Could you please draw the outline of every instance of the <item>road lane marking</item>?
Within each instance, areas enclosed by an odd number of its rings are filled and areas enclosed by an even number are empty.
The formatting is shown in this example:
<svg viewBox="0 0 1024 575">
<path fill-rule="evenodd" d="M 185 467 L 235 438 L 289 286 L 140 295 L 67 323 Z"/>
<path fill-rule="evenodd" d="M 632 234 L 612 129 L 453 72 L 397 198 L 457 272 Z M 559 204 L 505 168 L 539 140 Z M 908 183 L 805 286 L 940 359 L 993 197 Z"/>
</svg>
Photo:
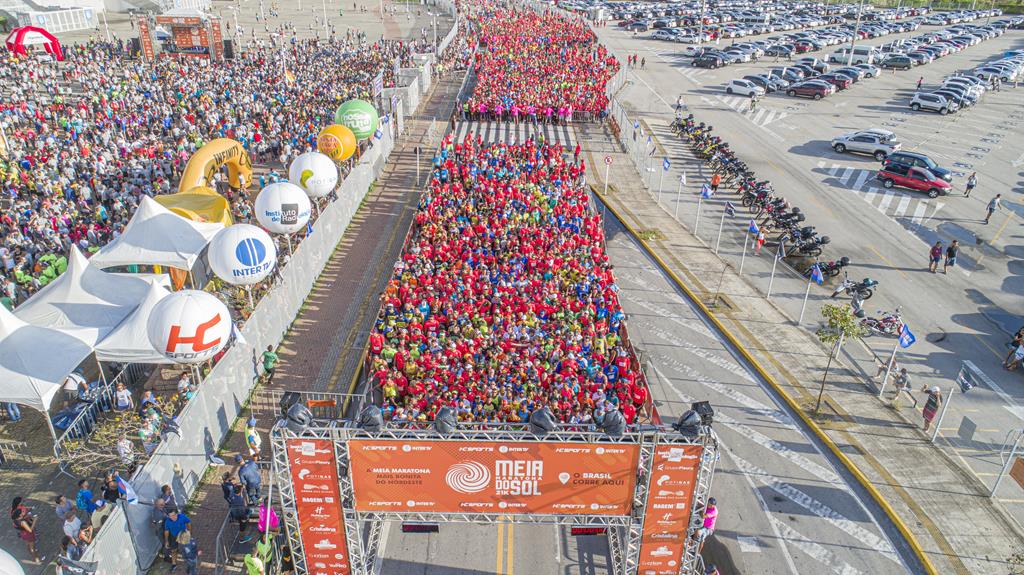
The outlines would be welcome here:
<svg viewBox="0 0 1024 575">
<path fill-rule="evenodd" d="M 839 560 L 837 556 L 823 546 L 810 540 L 796 531 L 787 524 L 772 516 L 767 518 L 776 525 L 783 536 L 790 544 L 804 552 L 808 556 L 826 566 L 830 567 L 832 572 L 838 575 L 862 575 L 863 572 L 855 568 L 844 561 Z"/>
<path fill-rule="evenodd" d="M 911 202 L 911 198 L 903 195 L 896 209 L 893 214 L 893 217 L 896 218 L 902 217 L 906 212 Z"/>
<path fill-rule="evenodd" d="M 853 185 L 853 188 L 858 190 L 862 188 L 867 181 L 867 180 L 873 173 L 873 171 L 862 170 Z"/>
<path fill-rule="evenodd" d="M 787 540 L 779 530 L 777 524 L 772 520 L 772 513 L 760 492 L 756 487 L 751 477 L 743 474 L 743 477 L 750 487 L 752 492 L 757 500 L 762 511 L 767 519 L 769 526 L 777 540 L 790 573 L 793 575 L 799 575 L 799 571 L 796 566 L 787 544 Z M 720 444 L 720 448 L 725 452 L 731 455 L 731 453 L 724 444 Z"/>
<path fill-rule="evenodd" d="M 761 553 L 761 547 L 757 537 L 751 536 L 737 536 L 736 539 L 742 553 Z"/>
<path fill-rule="evenodd" d="M 505 523 L 502 522 L 507 518 L 504 516 L 499 517 L 496 547 L 496 569 L 495 571 L 496 575 L 504 575 L 503 565 L 504 563 L 504 537 Z"/>
<path fill-rule="evenodd" d="M 514 575 L 514 531 L 515 523 L 509 523 L 507 531 L 507 555 L 506 559 L 507 563 L 507 568 L 506 575 Z"/>
<path fill-rule="evenodd" d="M 895 271 L 896 271 L 906 279 L 906 280 L 911 281 L 910 277 L 904 271 L 897 267 L 891 262 L 886 258 L 876 249 L 870 245 L 867 247 L 874 253 L 890 268 Z"/>
</svg>

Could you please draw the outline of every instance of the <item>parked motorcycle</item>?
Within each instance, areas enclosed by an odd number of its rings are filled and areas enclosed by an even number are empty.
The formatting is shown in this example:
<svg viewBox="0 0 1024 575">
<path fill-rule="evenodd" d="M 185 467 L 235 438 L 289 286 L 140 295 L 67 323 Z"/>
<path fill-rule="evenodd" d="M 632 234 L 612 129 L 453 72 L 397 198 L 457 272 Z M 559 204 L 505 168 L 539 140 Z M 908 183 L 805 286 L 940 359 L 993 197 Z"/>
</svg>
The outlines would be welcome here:
<svg viewBox="0 0 1024 575">
<path fill-rule="evenodd" d="M 897 337 L 904 326 L 901 314 L 901 308 L 897 307 L 895 311 L 890 313 L 884 313 L 879 309 L 878 313 L 883 315 L 877 318 L 866 318 L 861 321 L 861 325 L 865 328 L 872 334 L 876 334 L 888 337 Z"/>
<path fill-rule="evenodd" d="M 849 258 L 844 256 L 838 260 L 826 262 L 820 262 L 817 264 L 824 278 L 825 277 L 834 277 L 838 275 L 842 269 L 849 265 L 850 261 Z M 803 270 L 803 276 L 808 278 L 812 275 L 813 265 Z"/>
<path fill-rule="evenodd" d="M 822 246 L 829 244 L 830 240 L 829 236 L 818 236 L 808 240 L 802 240 L 794 242 L 787 251 L 787 256 L 818 257 L 822 252 Z"/>
<path fill-rule="evenodd" d="M 853 295 L 859 296 L 863 300 L 869 299 L 873 294 L 873 290 L 878 284 L 878 282 L 869 278 L 865 278 L 860 282 L 855 282 L 848 277 L 848 273 L 844 273 L 844 279 L 842 283 L 838 285 L 830 297 L 835 298 L 840 294 Z"/>
</svg>

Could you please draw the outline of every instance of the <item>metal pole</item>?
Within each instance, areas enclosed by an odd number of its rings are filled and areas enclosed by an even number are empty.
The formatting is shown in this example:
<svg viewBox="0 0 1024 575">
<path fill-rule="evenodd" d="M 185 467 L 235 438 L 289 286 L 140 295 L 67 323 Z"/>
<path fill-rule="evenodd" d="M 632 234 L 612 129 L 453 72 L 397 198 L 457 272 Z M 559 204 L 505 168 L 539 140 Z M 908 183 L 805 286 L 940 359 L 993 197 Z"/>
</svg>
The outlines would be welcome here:
<svg viewBox="0 0 1024 575">
<path fill-rule="evenodd" d="M 265 18 L 264 5 L 264 1 L 260 0 L 260 18 L 265 22 L 266 16 Z"/>
<path fill-rule="evenodd" d="M 604 190 L 602 194 L 607 195 L 609 177 L 610 167 L 610 163 L 606 162 L 606 167 L 604 181 Z"/>
<path fill-rule="evenodd" d="M 697 208 L 695 221 L 693 229 L 693 235 L 697 238 L 697 234 L 702 206 L 703 194 L 698 197 L 698 204 Z"/>
<path fill-rule="evenodd" d="M 1007 473 L 1009 469 L 1012 465 L 1022 438 L 1024 438 L 1024 429 L 1018 436 L 1011 451 L 1009 456 L 1005 462 L 998 475 L 995 483 L 990 493 L 990 498 L 994 497 L 1003 478 Z"/>
<path fill-rule="evenodd" d="M 421 185 L 420 184 L 420 150 L 418 145 L 415 149 L 416 157 L 416 178 L 417 186 Z"/>
<path fill-rule="evenodd" d="M 267 506 L 267 511 L 265 515 L 266 524 L 263 526 L 264 530 L 264 547 L 268 544 L 270 533 L 271 515 L 273 512 L 273 500 L 272 498 L 274 479 L 276 475 L 276 461 L 273 457 L 271 460 L 271 467 L 270 480 L 268 485 Z"/>
<path fill-rule="evenodd" d="M 718 254 L 724 226 L 724 221 L 727 215 L 724 210 L 721 218 L 720 225 L 716 242 L 715 252 L 716 256 Z"/>
<path fill-rule="evenodd" d="M 802 305 L 797 324 L 798 325 L 802 324 L 802 320 L 804 316 L 809 296 L 809 292 L 811 288 L 811 280 L 808 281 Z"/>
<path fill-rule="evenodd" d="M 771 295 L 778 261 L 781 259 L 781 251 L 783 247 L 783 242 L 780 242 L 778 250 L 773 262 L 770 278 L 770 280 L 766 296 L 766 299 L 770 299 Z"/>
<path fill-rule="evenodd" d="M 109 26 L 107 21 L 106 12 L 105 8 L 102 12 L 103 19 L 105 30 L 106 39 L 109 44 L 111 41 L 111 36 Z"/>
<path fill-rule="evenodd" d="M 863 8 L 864 0 L 862 0 L 858 6 L 857 16 L 853 36 L 851 39 L 850 50 L 847 66 L 851 66 L 854 54 L 854 47 L 859 35 L 859 29 Z"/>
<path fill-rule="evenodd" d="M 747 246 L 749 242 L 748 234 L 744 234 L 743 239 L 743 251 L 741 257 L 741 262 L 739 268 L 739 272 L 740 276 L 742 273 L 745 260 L 745 255 L 747 250 Z"/>
<path fill-rule="evenodd" d="M 893 365 L 894 359 L 899 347 L 899 341 L 897 340 L 896 344 L 895 344 L 888 362 L 886 366 L 886 369 L 883 381 L 882 381 L 878 395 L 878 398 L 881 399 L 891 373 L 891 369 Z M 900 394 L 897 392 L 897 396 Z"/>
<path fill-rule="evenodd" d="M 681 202 L 681 195 L 683 184 L 683 180 L 681 176 L 677 189 L 677 195 L 674 212 L 674 218 L 678 220 L 678 213 L 679 205 Z"/>
<path fill-rule="evenodd" d="M 293 250 L 291 241 L 290 240 L 290 234 L 286 234 L 286 238 L 290 256 L 292 253 L 293 255 Z"/>
<path fill-rule="evenodd" d="M 322 5 L 324 21 L 325 36 L 329 35 L 328 17 L 327 15 L 326 0 L 322 0 Z"/>
<path fill-rule="evenodd" d="M 934 442 L 937 436 L 945 414 L 951 400 L 953 389 L 951 386 L 948 396 L 946 397 L 939 415 L 939 417 L 935 425 L 930 441 Z"/>
<path fill-rule="evenodd" d="M 659 180 L 658 197 L 658 205 L 660 206 L 662 198 L 662 194 L 664 177 L 666 170 L 663 169 Z"/>
<path fill-rule="evenodd" d="M 706 9 L 706 0 L 702 0 L 701 4 L 700 23 L 698 35 L 698 46 L 702 45 L 703 43 L 704 26 Z"/>
</svg>

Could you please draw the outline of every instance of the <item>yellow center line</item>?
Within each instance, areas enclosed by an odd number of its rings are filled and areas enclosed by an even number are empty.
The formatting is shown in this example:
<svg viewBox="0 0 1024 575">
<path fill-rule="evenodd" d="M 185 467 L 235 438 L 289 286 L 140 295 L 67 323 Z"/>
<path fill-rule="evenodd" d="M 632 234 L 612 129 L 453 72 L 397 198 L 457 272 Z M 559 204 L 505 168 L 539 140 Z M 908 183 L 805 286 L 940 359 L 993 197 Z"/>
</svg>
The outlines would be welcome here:
<svg viewBox="0 0 1024 575">
<path fill-rule="evenodd" d="M 514 565 L 514 523 L 509 523 L 507 530 L 507 566 L 506 575 L 513 575 Z"/>
<path fill-rule="evenodd" d="M 887 265 L 892 269 L 896 271 L 906 279 L 910 281 L 910 277 L 886 258 L 877 250 L 872 246 L 868 245 L 869 249 L 873 252 Z"/>
<path fill-rule="evenodd" d="M 976 333 L 972 333 L 972 335 L 996 356 L 1001 361 L 1005 359 L 1004 355 L 999 352 L 985 341 L 981 336 Z"/>
<path fill-rule="evenodd" d="M 503 551 L 504 547 L 504 535 L 505 523 L 498 523 L 497 545 L 496 560 L 496 575 L 504 575 L 503 564 L 504 555 Z M 498 521 L 503 521 L 505 516 L 501 516 Z"/>
</svg>

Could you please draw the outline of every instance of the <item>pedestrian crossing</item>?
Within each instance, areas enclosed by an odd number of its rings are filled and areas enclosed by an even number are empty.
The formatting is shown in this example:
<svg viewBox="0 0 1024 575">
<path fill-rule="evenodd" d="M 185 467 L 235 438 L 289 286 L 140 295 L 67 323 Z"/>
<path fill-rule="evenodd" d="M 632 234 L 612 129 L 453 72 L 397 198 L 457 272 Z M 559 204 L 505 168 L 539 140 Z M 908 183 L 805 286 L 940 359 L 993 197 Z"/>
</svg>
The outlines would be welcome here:
<svg viewBox="0 0 1024 575">
<path fill-rule="evenodd" d="M 697 85 L 703 85 L 701 78 L 708 73 L 708 70 L 704 68 L 686 67 L 688 68 L 678 68 L 677 70 L 681 75 Z"/>
<path fill-rule="evenodd" d="M 730 95 L 731 96 L 716 96 L 719 101 L 728 107 L 739 113 L 759 127 L 765 127 L 772 123 L 783 119 L 789 115 L 787 111 L 778 110 L 767 107 L 759 103 L 754 110 L 750 110 L 750 97 Z"/>
<path fill-rule="evenodd" d="M 536 141 L 542 136 L 546 142 L 553 143 L 557 142 L 568 148 L 574 147 L 576 142 L 574 131 L 571 125 L 534 124 L 529 122 L 479 122 L 461 121 L 456 124 L 455 131 L 456 141 L 461 141 L 468 134 L 472 134 L 475 138 L 478 134 L 484 142 L 495 143 L 523 143 L 532 135 Z"/>
<path fill-rule="evenodd" d="M 823 160 L 817 163 L 818 171 L 823 171 L 840 186 L 854 191 L 864 201 L 878 211 L 891 219 L 907 221 L 916 226 L 923 226 L 947 204 L 939 198 L 915 197 L 914 192 L 889 189 L 869 184 L 869 182 L 876 182 L 877 169 L 856 168 L 835 163 L 829 164 Z"/>
</svg>

